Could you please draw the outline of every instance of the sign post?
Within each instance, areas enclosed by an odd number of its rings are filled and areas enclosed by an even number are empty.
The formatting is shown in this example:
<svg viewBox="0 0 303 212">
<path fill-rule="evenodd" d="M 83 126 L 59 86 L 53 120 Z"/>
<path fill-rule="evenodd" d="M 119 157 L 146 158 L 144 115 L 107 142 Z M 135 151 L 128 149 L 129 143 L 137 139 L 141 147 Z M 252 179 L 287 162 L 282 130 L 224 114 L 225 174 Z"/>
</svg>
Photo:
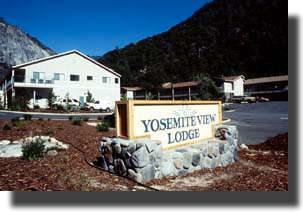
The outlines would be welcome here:
<svg viewBox="0 0 303 212">
<path fill-rule="evenodd" d="M 131 139 L 138 139 L 146 138 L 154 140 L 159 140 L 162 142 L 163 150 L 167 150 L 196 143 L 214 138 L 214 126 L 222 124 L 222 116 L 221 101 L 160 101 L 154 100 L 150 101 L 142 100 L 131 100 L 127 101 L 121 101 L 116 103 L 116 128 L 118 137 L 125 137 Z"/>
</svg>

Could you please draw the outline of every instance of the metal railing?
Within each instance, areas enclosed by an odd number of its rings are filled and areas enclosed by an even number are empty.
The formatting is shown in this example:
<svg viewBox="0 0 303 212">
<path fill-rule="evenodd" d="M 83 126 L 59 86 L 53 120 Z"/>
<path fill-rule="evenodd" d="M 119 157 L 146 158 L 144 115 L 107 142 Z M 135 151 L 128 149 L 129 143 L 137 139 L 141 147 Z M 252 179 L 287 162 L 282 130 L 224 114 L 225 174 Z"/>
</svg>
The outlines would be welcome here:
<svg viewBox="0 0 303 212">
<path fill-rule="evenodd" d="M 54 84 L 54 82 L 55 80 L 51 78 L 41 79 L 36 79 L 31 77 L 19 76 L 15 76 L 14 78 L 14 82 L 23 83 L 41 84 Z"/>
</svg>

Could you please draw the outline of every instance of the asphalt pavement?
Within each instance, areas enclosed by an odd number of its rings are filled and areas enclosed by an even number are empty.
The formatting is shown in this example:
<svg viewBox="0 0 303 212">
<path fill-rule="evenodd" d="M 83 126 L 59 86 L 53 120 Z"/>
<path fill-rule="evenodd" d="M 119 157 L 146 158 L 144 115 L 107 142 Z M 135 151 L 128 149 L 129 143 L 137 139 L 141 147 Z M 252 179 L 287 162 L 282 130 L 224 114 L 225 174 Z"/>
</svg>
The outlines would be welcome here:
<svg viewBox="0 0 303 212">
<path fill-rule="evenodd" d="M 239 133 L 239 142 L 247 144 L 256 144 L 264 142 L 268 137 L 272 137 L 277 135 L 281 133 L 288 132 L 288 102 L 268 102 L 262 103 L 240 104 L 234 104 L 227 106 L 235 111 L 231 112 L 223 112 L 223 118 L 231 118 L 231 121 L 224 124 L 230 125 L 234 125 L 238 127 Z M 88 117 L 91 119 L 95 119 L 99 116 L 105 116 L 113 113 L 102 113 L 92 114 L 86 113 L 88 114 L 32 114 L 33 118 L 37 118 L 61 120 L 67 120 L 69 116 L 83 116 Z M 15 117 L 23 117 L 23 113 L 13 113 L 1 111 L 0 114 L 0 120 L 7 119 L 11 119 Z"/>
<path fill-rule="evenodd" d="M 256 144 L 264 142 L 268 137 L 272 137 L 277 135 L 281 133 L 288 132 L 288 101 L 278 102 L 250 103 L 252 104 L 235 104 L 227 106 L 235 111 L 231 112 L 223 112 L 223 117 L 232 119 L 230 120 L 232 121 L 224 124 L 230 125 L 234 125 L 238 127 L 239 133 L 239 142 L 246 144 Z"/>
<path fill-rule="evenodd" d="M 113 112 L 108 112 L 110 113 L 94 113 L 76 114 L 78 113 L 62 114 L 58 113 L 56 114 L 52 114 L 34 113 L 28 113 L 26 114 L 31 114 L 33 119 L 43 118 L 43 119 L 62 120 L 68 120 L 69 116 L 74 116 L 78 117 L 79 116 L 84 117 L 88 117 L 91 119 L 97 119 L 98 116 L 104 117 L 105 116 L 113 114 Z M 13 118 L 18 117 L 22 118 L 24 114 L 25 113 L 19 112 L 16 113 L 12 112 L 7 112 L 1 111 L 0 114 L 0 120 L 9 120 Z"/>
</svg>

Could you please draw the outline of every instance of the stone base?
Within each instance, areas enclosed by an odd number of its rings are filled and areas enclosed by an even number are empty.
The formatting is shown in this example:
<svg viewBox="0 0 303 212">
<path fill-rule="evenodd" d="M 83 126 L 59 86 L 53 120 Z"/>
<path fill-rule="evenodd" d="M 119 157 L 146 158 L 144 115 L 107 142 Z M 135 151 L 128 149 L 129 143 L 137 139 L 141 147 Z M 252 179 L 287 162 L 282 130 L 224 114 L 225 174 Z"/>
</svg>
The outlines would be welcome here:
<svg viewBox="0 0 303 212">
<path fill-rule="evenodd" d="M 144 139 L 136 140 L 129 140 L 117 138 L 102 138 L 99 149 L 102 155 L 98 159 L 100 167 L 113 173 L 116 173 L 122 176 L 125 176 L 138 182 L 147 182 L 154 179 L 160 179 L 166 176 L 182 176 L 192 172 L 206 168 L 213 168 L 221 166 L 226 166 L 236 161 L 238 157 L 237 152 L 238 136 L 238 132 L 235 126 L 226 126 L 223 125 L 215 127 L 216 131 L 224 132 L 223 135 L 224 138 L 207 141 L 172 150 L 164 151 L 163 152 L 161 142 L 153 140 Z"/>
</svg>

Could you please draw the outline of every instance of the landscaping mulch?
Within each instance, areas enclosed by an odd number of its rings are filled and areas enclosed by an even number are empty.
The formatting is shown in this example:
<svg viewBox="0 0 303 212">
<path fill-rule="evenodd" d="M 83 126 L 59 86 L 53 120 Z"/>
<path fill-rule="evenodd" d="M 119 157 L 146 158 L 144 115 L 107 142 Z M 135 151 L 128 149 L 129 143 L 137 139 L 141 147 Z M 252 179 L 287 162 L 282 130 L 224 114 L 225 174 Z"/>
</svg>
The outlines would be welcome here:
<svg viewBox="0 0 303 212">
<path fill-rule="evenodd" d="M 140 186 L 134 182 L 122 177 L 117 176 L 99 170 L 90 166 L 85 162 L 83 154 L 72 146 L 74 146 L 83 151 L 90 162 L 95 161 L 99 155 L 98 150 L 99 143 L 102 136 L 114 136 L 116 131 L 102 132 L 97 131 L 96 127 L 90 126 L 85 123 L 80 126 L 72 125 L 70 121 L 40 120 L 34 120 L 25 122 L 18 127 L 15 127 L 11 130 L 2 130 L 3 126 L 10 121 L 6 120 L 0 120 L 0 140 L 8 140 L 13 141 L 27 136 L 44 135 L 48 135 L 55 138 L 59 141 L 71 144 L 68 150 L 64 151 L 59 151 L 57 156 L 51 156 L 45 155 L 42 159 L 31 161 L 27 161 L 20 158 L 0 158 L 0 190 L 14 190 L 51 191 L 74 190 L 89 191 L 94 190 L 105 191 L 117 191 L 150 190 L 150 189 Z M 288 134 L 284 133 L 268 140 L 262 144 L 249 146 L 249 150 L 243 150 L 239 151 L 239 160 L 232 164 L 226 167 L 219 167 L 212 170 L 208 169 L 195 172 L 183 177 L 169 177 L 147 183 L 147 185 L 151 186 L 160 190 L 196 190 L 227 191 L 242 191 L 246 190 L 253 191 L 287 191 L 288 187 Z"/>
</svg>

